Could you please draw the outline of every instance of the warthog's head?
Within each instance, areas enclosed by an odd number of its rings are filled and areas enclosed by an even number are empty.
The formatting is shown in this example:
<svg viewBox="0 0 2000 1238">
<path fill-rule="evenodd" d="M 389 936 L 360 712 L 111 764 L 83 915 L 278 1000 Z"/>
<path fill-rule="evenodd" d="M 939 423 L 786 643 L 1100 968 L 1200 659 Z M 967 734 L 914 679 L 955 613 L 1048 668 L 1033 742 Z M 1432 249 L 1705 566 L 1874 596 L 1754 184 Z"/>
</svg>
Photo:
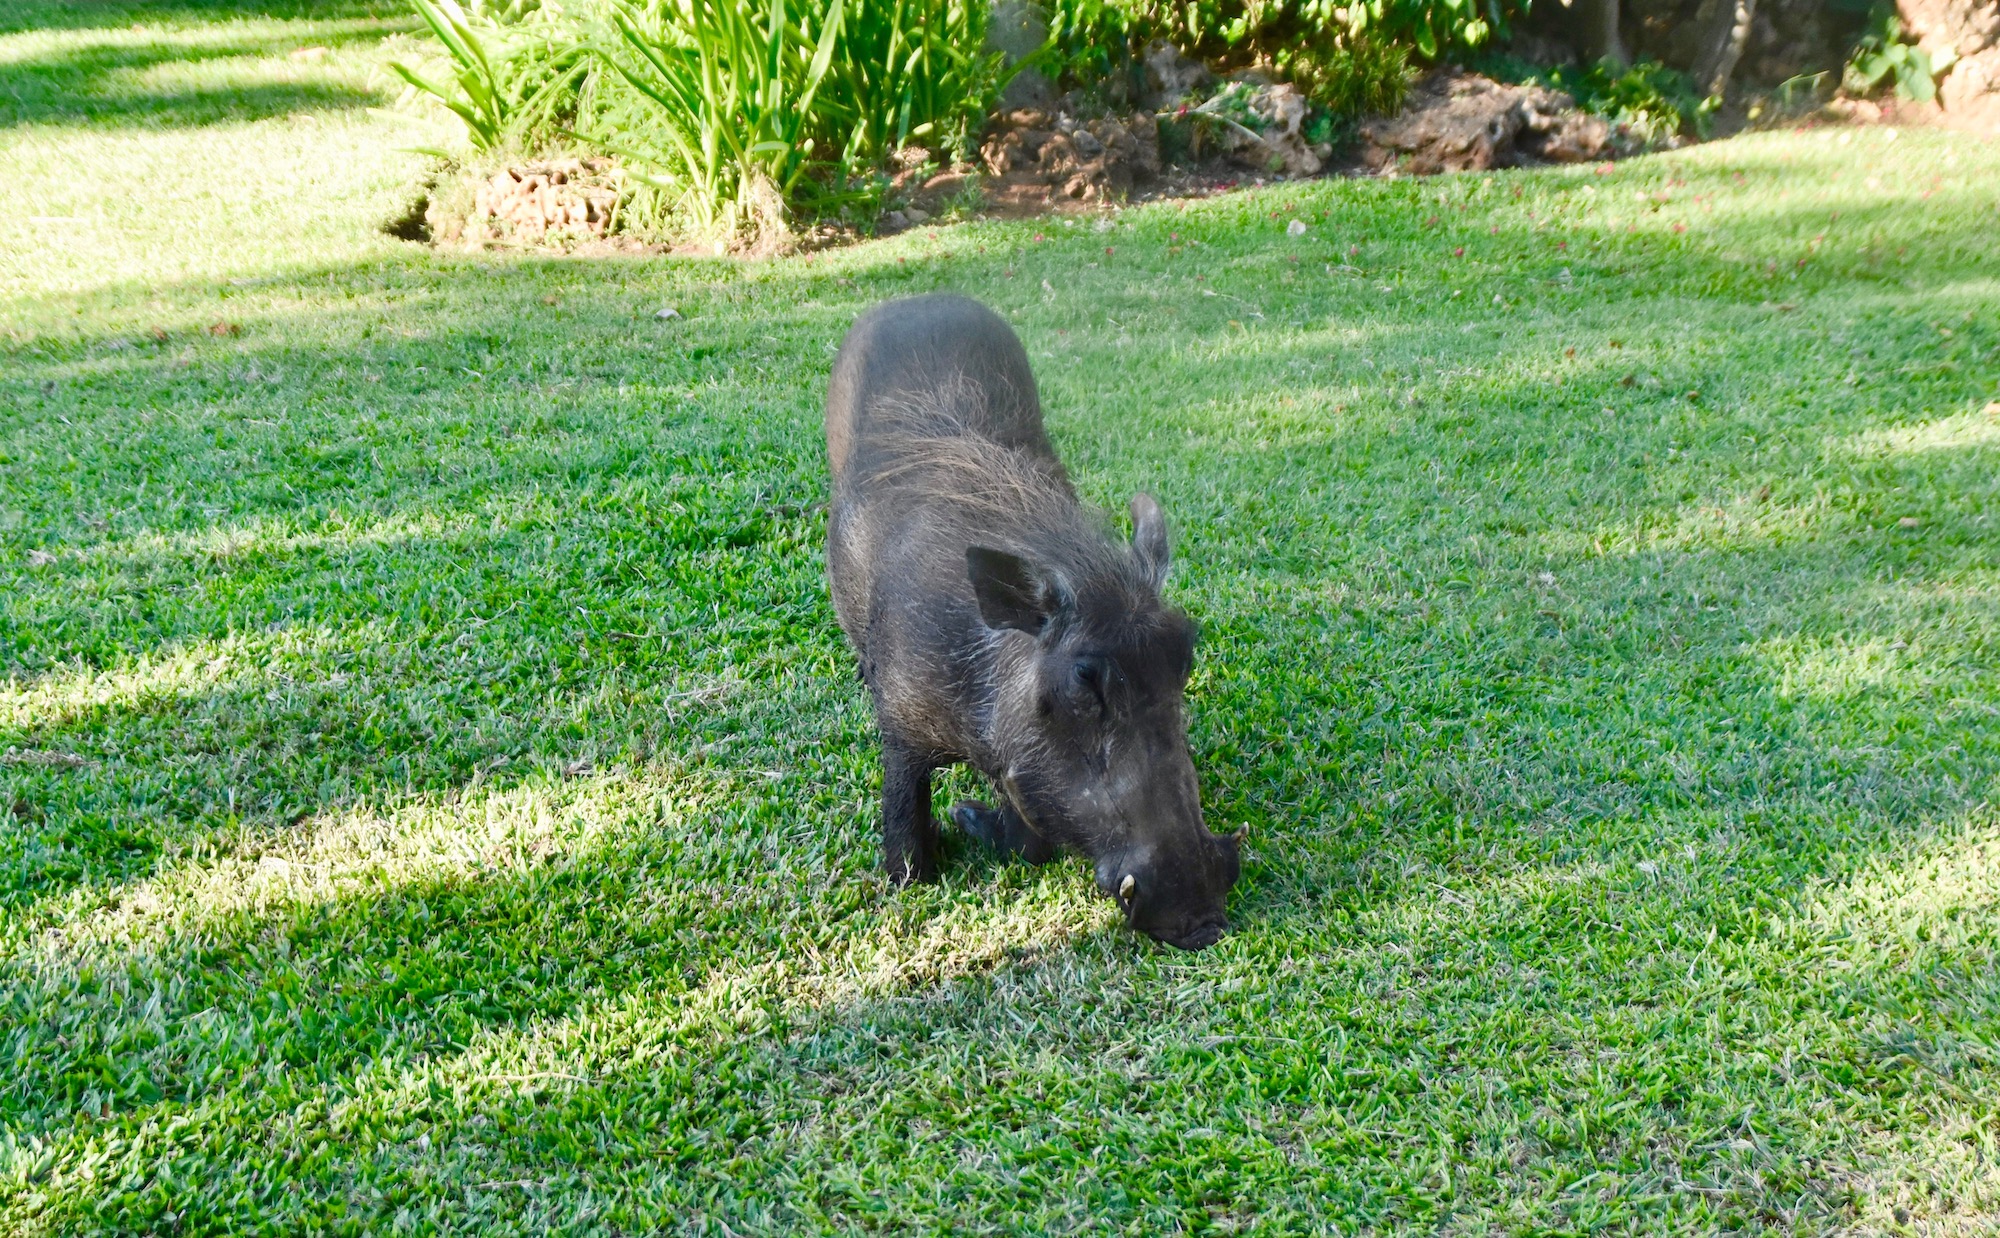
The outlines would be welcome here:
<svg viewBox="0 0 2000 1238">
<path fill-rule="evenodd" d="M 1087 570 L 976 545 L 967 551 L 968 570 L 983 622 L 1001 635 L 993 734 L 1006 766 L 1002 787 L 1025 818 L 1050 838 L 1079 847 L 1095 858 L 1097 885 L 1120 904 L 1131 927 L 1174 946 L 1195 951 L 1214 943 L 1226 929 L 1225 900 L 1239 873 L 1239 835 L 1213 835 L 1205 825 L 1187 734 L 1184 696 L 1193 661 L 1196 627 L 1184 613 L 1163 603 L 1158 592 L 1170 559 L 1164 519 L 1150 496 L 1132 499 L 1133 539 L 1116 570 Z"/>
</svg>

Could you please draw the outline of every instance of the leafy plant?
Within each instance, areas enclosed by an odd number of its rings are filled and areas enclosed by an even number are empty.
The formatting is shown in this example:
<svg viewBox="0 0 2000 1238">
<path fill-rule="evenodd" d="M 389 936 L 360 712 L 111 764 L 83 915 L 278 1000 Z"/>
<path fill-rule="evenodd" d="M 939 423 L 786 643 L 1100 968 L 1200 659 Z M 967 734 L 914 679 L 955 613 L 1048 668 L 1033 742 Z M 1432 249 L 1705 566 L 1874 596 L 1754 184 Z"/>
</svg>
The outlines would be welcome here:
<svg viewBox="0 0 2000 1238">
<path fill-rule="evenodd" d="M 1347 29 L 1353 35 L 1371 34 L 1378 42 L 1407 44 L 1426 60 L 1436 60 L 1451 53 L 1476 50 L 1507 29 L 1508 18 L 1527 13 L 1528 0 L 1304 0 L 1302 8 L 1320 21 L 1340 24 L 1343 12 Z"/>
<path fill-rule="evenodd" d="M 449 82 L 441 81 L 396 61 L 389 67 L 410 85 L 433 96 L 464 122 L 470 142 L 482 153 L 528 145 L 552 132 L 565 110 L 573 110 L 578 90 L 592 68 L 587 52 L 575 35 L 554 21 L 540 18 L 529 0 L 519 0 L 496 12 L 463 7 L 455 0 L 409 0 L 446 51 L 451 66 Z"/>
<path fill-rule="evenodd" d="M 649 13 L 621 4 L 611 14 L 624 54 L 611 57 L 613 68 L 647 105 L 644 115 L 607 140 L 658 169 L 655 185 L 666 190 L 698 231 L 720 237 L 785 226 L 789 200 L 798 190 L 819 144 L 825 116 L 814 104 L 837 51 L 845 12 L 843 0 L 820 7 L 809 0 L 768 0 L 762 13 L 731 0 L 668 0 Z"/>
<path fill-rule="evenodd" d="M 990 6 L 988 0 L 848 0 L 850 7 L 839 50 L 823 93 L 829 119 L 841 134 L 840 150 L 844 172 L 873 167 L 913 138 L 962 158 L 970 158 L 979 128 L 1010 71 L 1004 67 L 1005 55 L 985 48 Z"/>
<path fill-rule="evenodd" d="M 1955 59 L 1955 53 L 1948 48 L 1936 59 L 1921 48 L 1907 41 L 1900 19 L 1891 10 L 1880 10 L 1851 55 L 1843 76 L 1843 87 L 1852 94 L 1865 96 L 1876 92 L 1886 83 L 1891 83 L 1897 96 L 1919 102 L 1929 102 L 1935 98 L 1937 76 L 1946 70 Z"/>
</svg>

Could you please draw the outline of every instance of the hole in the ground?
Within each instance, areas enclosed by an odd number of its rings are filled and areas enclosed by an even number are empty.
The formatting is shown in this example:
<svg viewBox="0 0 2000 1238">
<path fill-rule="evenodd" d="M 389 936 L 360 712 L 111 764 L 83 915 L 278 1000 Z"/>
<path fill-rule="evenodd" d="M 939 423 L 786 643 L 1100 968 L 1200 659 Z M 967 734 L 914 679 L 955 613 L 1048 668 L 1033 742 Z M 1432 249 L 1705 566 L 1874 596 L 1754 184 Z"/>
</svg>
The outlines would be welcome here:
<svg viewBox="0 0 2000 1238">
<path fill-rule="evenodd" d="M 426 216 L 429 205 L 429 194 L 423 194 L 418 196 L 399 214 L 384 222 L 380 229 L 386 234 L 405 241 L 428 243 L 432 238 L 431 228 Z"/>
</svg>

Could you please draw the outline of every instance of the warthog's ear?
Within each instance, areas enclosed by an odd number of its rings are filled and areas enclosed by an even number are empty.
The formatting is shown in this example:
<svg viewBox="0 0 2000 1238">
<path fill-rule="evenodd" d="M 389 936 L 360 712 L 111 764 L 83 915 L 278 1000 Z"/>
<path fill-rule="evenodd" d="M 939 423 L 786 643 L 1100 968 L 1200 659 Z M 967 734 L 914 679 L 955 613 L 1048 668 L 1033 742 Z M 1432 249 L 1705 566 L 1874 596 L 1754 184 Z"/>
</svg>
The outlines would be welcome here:
<svg viewBox="0 0 2000 1238">
<path fill-rule="evenodd" d="M 1130 499 L 1129 510 L 1133 524 L 1132 548 L 1136 558 L 1156 590 L 1164 583 L 1170 559 L 1168 538 L 1164 516 L 1157 502 L 1149 494 L 1139 493 Z"/>
<path fill-rule="evenodd" d="M 1014 628 L 1036 636 L 1042 633 L 1058 606 L 1059 593 L 1053 581 L 1027 561 L 1011 553 L 987 547 L 973 546 L 966 551 L 968 575 L 976 597 L 982 621 L 990 628 Z"/>
<path fill-rule="evenodd" d="M 1231 833 L 1211 835 L 1224 859 L 1228 874 L 1228 884 L 1233 885 L 1240 873 L 1241 847 L 1249 829 L 1246 825 Z"/>
</svg>

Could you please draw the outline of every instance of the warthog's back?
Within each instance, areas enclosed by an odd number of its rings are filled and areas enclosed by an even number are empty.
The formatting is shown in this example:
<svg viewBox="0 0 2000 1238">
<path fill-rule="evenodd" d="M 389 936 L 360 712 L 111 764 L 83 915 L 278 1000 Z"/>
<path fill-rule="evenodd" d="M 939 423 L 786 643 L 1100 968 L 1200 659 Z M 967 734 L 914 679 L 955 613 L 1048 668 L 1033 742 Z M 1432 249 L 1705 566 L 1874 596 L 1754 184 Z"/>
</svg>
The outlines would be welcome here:
<svg viewBox="0 0 2000 1238">
<path fill-rule="evenodd" d="M 1054 465 L 1056 456 L 1043 428 L 1035 382 L 1022 344 L 1005 321 L 977 301 L 953 294 L 933 294 L 884 303 L 863 314 L 843 340 L 831 377 L 825 424 L 830 463 L 837 490 L 854 474 L 855 454 L 869 455 L 878 429 L 894 433 L 912 409 L 935 404 L 940 394 L 953 388 L 981 393 L 977 402 L 954 401 L 967 430 L 1005 447 L 1026 451 Z"/>
</svg>

